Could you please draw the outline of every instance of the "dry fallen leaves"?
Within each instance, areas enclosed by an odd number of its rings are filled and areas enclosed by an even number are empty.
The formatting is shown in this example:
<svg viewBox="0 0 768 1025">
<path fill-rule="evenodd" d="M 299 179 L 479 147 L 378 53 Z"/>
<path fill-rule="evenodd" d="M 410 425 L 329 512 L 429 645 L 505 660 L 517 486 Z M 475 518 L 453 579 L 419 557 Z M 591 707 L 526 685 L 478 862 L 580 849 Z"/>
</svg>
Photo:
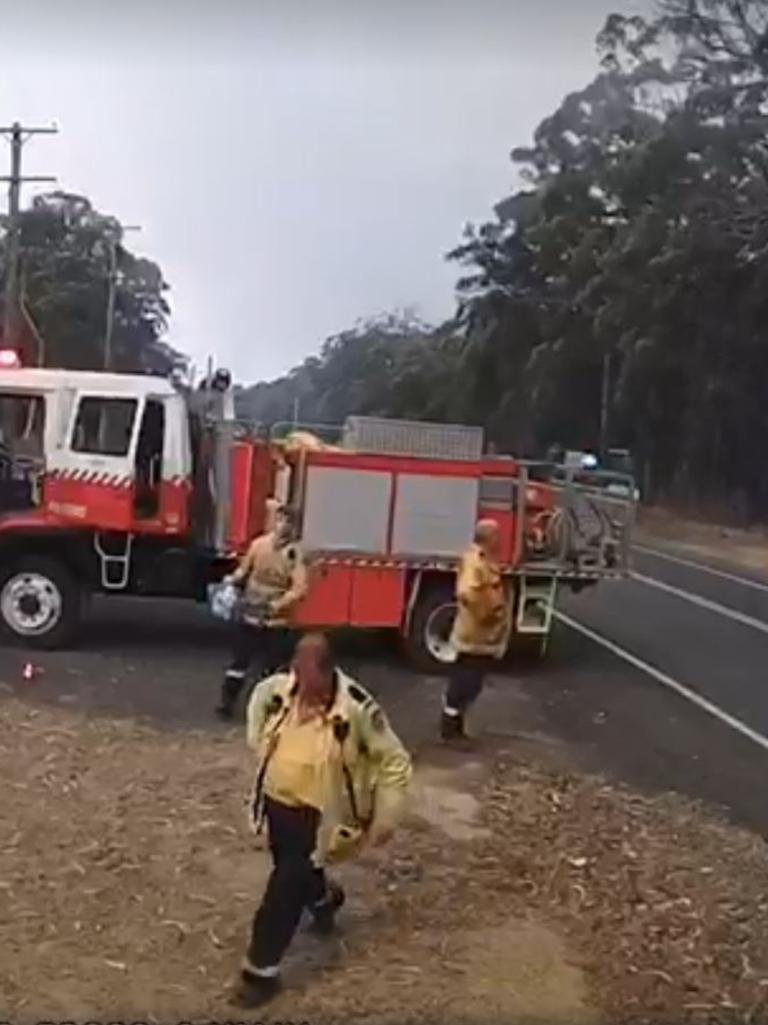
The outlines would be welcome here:
<svg viewBox="0 0 768 1025">
<path fill-rule="evenodd" d="M 380 976 L 392 979 L 400 1021 L 439 1020 L 463 985 L 463 963 L 451 954 L 451 937 L 516 916 L 542 919 L 567 936 L 611 1025 L 642 1020 L 757 1025 L 768 1020 L 768 850 L 760 839 L 709 816 L 705 810 L 673 796 L 650 798 L 595 780 L 509 763 L 497 772 L 483 795 L 483 813 L 490 835 L 462 845 L 422 827 L 405 833 L 393 855 L 359 870 L 357 900 L 346 910 L 351 932 L 341 962 L 298 995 L 295 1009 L 314 1022 L 350 1017 L 374 1024 L 374 1009 L 359 1010 L 360 986 Z M 146 991 L 146 1007 L 135 1007 L 137 1020 L 178 1018 L 178 1012 L 221 1019 L 221 992 L 237 964 L 260 885 L 252 840 L 244 830 L 239 782 L 247 779 L 245 756 L 236 739 L 190 734 L 171 738 L 130 722 L 86 719 L 64 709 L 31 710 L 19 702 L 4 701 L 0 730 L 0 773 L 5 783 L 0 838 L 3 866 L 0 899 L 11 1009 L 34 1008 L 52 975 L 66 980 L 69 999 L 96 1010 Z M 409 981 L 418 981 L 421 1004 L 411 1004 Z M 438 936 L 436 947 L 421 938 Z"/>
</svg>

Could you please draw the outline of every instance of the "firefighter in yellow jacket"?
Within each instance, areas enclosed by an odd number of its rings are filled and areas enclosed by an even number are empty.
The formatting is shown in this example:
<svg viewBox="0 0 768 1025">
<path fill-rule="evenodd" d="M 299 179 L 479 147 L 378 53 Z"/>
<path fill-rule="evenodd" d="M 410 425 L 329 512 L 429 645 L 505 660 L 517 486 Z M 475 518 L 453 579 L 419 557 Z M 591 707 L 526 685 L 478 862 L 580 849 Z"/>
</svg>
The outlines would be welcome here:
<svg viewBox="0 0 768 1025">
<path fill-rule="evenodd" d="M 308 580 L 305 558 L 296 537 L 293 517 L 287 508 L 277 510 L 273 529 L 253 540 L 236 570 L 228 579 L 242 590 L 241 613 L 235 628 L 232 657 L 222 686 L 220 703 L 216 711 L 221 718 L 230 719 L 250 667 L 254 665 L 256 677 L 261 678 L 276 670 L 291 657 L 286 650 L 286 628 L 293 610 L 307 592 Z"/>
<path fill-rule="evenodd" d="M 280 988 L 279 965 L 306 909 L 310 912 L 315 929 L 323 934 L 333 930 L 335 915 L 345 899 L 342 888 L 326 879 L 325 866 L 351 856 L 364 845 L 381 846 L 390 839 L 406 798 L 411 772 L 410 758 L 376 701 L 358 684 L 335 667 L 326 637 L 309 633 L 297 645 L 290 672 L 275 675 L 256 685 L 247 710 L 247 741 L 257 755 L 257 771 L 251 803 L 252 823 L 257 832 L 266 819 L 273 868 L 253 922 L 249 946 L 236 997 L 238 1005 L 253 1008 L 271 999 Z"/>
<path fill-rule="evenodd" d="M 456 594 L 458 609 L 451 636 L 451 643 L 457 654 L 445 696 L 441 725 L 442 738 L 448 740 L 465 737 L 465 715 L 482 690 L 485 675 L 497 660 L 503 658 L 508 648 L 511 625 L 509 598 L 499 563 L 500 536 L 497 523 L 489 519 L 477 523 L 473 544 L 462 559 L 457 573 Z"/>
</svg>

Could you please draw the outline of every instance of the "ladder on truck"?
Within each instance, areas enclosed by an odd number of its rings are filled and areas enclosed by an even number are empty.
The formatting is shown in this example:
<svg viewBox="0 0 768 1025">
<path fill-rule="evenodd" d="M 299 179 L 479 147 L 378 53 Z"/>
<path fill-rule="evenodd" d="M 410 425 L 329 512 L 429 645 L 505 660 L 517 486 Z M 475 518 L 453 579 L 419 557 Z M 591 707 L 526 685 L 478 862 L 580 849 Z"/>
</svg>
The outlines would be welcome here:
<svg viewBox="0 0 768 1025">
<path fill-rule="evenodd" d="M 558 586 L 557 577 L 548 576 L 542 577 L 521 575 L 518 582 L 517 609 L 515 624 L 515 633 L 520 636 L 540 640 L 540 654 L 545 655 L 553 618 Z"/>
</svg>

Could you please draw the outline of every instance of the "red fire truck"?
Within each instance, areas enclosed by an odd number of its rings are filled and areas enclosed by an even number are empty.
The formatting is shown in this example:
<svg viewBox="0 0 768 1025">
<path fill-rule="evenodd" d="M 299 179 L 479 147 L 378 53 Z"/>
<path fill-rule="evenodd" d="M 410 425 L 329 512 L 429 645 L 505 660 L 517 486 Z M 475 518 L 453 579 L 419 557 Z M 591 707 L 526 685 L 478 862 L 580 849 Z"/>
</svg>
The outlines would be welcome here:
<svg viewBox="0 0 768 1025">
<path fill-rule="evenodd" d="M 301 627 L 390 629 L 401 633 L 415 662 L 431 669 L 453 658 L 448 639 L 453 611 L 453 571 L 479 517 L 498 520 L 514 620 L 513 643 L 528 642 L 545 651 L 558 586 L 583 587 L 626 572 L 633 501 L 511 457 L 484 455 L 482 431 L 475 428 L 350 418 L 330 444 L 297 444 L 296 431 L 264 430 L 237 420 L 227 374 L 221 374 L 192 393 L 157 377 L 21 368 L 0 357 L 0 630 L 12 641 L 46 649 L 67 643 L 77 630 L 87 597 L 94 593 L 205 599 L 208 585 L 228 573 L 253 536 L 265 529 L 270 509 L 285 503 L 296 511 L 311 568 L 310 589 L 295 618 Z"/>
</svg>

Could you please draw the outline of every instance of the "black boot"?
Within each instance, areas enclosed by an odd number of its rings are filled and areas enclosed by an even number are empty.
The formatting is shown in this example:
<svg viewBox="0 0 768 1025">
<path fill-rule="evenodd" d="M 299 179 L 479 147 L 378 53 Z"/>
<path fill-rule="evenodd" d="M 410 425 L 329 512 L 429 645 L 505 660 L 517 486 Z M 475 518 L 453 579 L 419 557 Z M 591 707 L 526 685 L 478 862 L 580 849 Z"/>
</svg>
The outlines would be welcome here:
<svg viewBox="0 0 768 1025">
<path fill-rule="evenodd" d="M 255 1009 L 269 1002 L 279 994 L 282 988 L 280 976 L 261 976 L 247 970 L 243 970 L 231 1002 L 236 1006 L 243 1009 Z"/>
<path fill-rule="evenodd" d="M 215 709 L 215 713 L 220 720 L 225 721 L 231 721 L 234 714 L 234 708 L 235 702 L 228 698 L 226 695 L 222 694 L 220 702 Z"/>
<path fill-rule="evenodd" d="M 345 892 L 339 884 L 329 881 L 327 885 L 326 898 L 318 905 L 312 906 L 311 911 L 313 920 L 310 928 L 315 934 L 324 936 L 332 934 L 335 928 L 335 922 L 336 914 L 345 903 Z"/>
<path fill-rule="evenodd" d="M 441 737 L 444 741 L 452 741 L 465 739 L 466 737 L 464 726 L 464 717 L 463 713 L 450 715 L 444 711 L 441 717 L 440 729 Z"/>
<path fill-rule="evenodd" d="M 221 688 L 220 702 L 215 711 L 217 716 L 224 721 L 230 721 L 233 717 L 235 708 L 240 691 L 244 683 L 244 680 L 231 678 L 226 678 Z"/>
</svg>

